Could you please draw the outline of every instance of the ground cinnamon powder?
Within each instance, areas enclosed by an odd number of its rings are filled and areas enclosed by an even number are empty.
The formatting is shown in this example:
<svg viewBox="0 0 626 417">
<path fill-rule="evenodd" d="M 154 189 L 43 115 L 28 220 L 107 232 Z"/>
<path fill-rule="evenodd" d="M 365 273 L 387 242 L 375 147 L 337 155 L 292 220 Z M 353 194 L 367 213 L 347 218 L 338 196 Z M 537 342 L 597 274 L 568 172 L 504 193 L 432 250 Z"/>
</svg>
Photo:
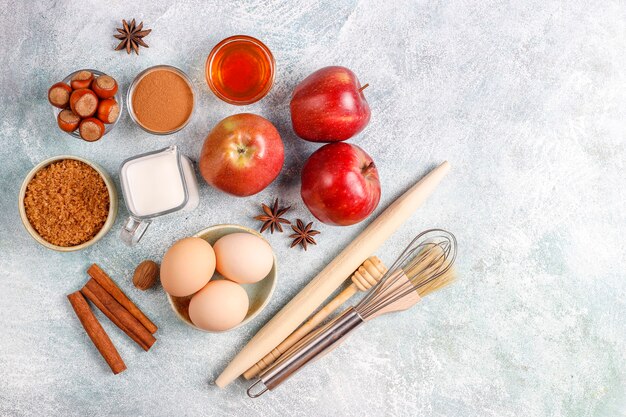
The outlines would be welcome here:
<svg viewBox="0 0 626 417">
<path fill-rule="evenodd" d="M 182 76 L 171 70 L 161 68 L 150 71 L 140 79 L 135 87 L 132 97 L 132 106 L 134 115 L 138 122 L 147 129 L 158 132 L 166 132 L 174 130 L 185 124 L 191 115 L 193 108 L 193 93 L 190 86 Z"/>
<path fill-rule="evenodd" d="M 108 216 L 110 203 L 108 190 L 104 181 L 97 171 L 88 165 L 80 161 L 71 159 L 65 159 L 51 164 L 39 170 L 27 185 L 24 201 L 24 205 L 28 221 L 41 237 L 48 242 L 58 246 L 66 247 L 75 246 L 90 240 L 101 230 Z"/>
</svg>

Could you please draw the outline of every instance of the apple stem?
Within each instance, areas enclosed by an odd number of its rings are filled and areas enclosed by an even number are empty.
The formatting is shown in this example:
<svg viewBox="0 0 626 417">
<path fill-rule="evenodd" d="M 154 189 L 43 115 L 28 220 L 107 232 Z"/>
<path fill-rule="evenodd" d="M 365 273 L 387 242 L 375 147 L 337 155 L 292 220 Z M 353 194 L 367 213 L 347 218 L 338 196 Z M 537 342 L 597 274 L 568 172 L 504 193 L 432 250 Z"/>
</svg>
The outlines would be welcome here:
<svg viewBox="0 0 626 417">
<path fill-rule="evenodd" d="M 364 176 L 368 176 L 370 173 L 376 169 L 375 163 L 373 161 L 371 162 L 362 168 L 362 172 Z"/>
<path fill-rule="evenodd" d="M 369 86 L 369 83 L 366 83 L 366 84 L 362 86 L 359 90 L 359 92 L 361 92 Z"/>
</svg>

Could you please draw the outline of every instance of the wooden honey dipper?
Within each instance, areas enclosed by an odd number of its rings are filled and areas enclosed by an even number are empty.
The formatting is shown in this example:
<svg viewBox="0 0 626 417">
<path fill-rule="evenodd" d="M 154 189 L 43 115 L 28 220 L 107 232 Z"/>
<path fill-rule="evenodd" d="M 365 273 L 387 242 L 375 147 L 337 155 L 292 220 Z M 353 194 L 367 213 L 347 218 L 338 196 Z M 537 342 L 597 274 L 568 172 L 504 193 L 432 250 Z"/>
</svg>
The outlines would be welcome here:
<svg viewBox="0 0 626 417">
<path fill-rule="evenodd" d="M 248 380 L 256 376 L 262 371 L 270 365 L 281 355 L 314 329 L 343 304 L 358 292 L 364 292 L 369 290 L 373 285 L 377 283 L 387 270 L 387 268 L 377 256 L 371 256 L 363 262 L 350 278 L 353 282 L 342 291 L 333 299 L 315 314 L 306 322 L 275 348 L 258 362 L 246 371 L 243 376 Z"/>
</svg>

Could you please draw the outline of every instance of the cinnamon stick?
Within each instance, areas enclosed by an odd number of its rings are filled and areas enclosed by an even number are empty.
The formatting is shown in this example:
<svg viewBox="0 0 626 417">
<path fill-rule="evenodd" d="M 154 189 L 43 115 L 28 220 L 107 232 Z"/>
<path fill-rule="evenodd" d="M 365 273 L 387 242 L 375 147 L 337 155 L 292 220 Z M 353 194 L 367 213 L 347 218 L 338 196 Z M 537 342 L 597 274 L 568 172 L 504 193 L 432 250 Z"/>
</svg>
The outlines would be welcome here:
<svg viewBox="0 0 626 417">
<path fill-rule="evenodd" d="M 150 321 L 138 307 L 128 298 L 108 275 L 96 264 L 92 264 L 87 273 L 95 280 L 120 304 L 146 328 L 150 333 L 154 334 L 158 329 L 156 325 Z"/>
<path fill-rule="evenodd" d="M 121 323 L 120 328 L 134 340 L 145 350 L 149 350 L 156 340 L 152 334 L 122 305 L 95 280 L 92 277 L 85 285 L 86 290 L 83 294 L 89 297 L 93 297 L 96 301 L 92 300 L 101 310 L 108 317 L 116 324 Z"/>
<path fill-rule="evenodd" d="M 122 321 L 114 314 L 107 307 L 86 285 L 80 291 L 84 296 L 86 298 L 90 301 L 101 311 L 118 327 L 122 330 L 132 339 L 140 346 L 146 351 L 150 348 L 146 343 L 122 323 Z"/>
<path fill-rule="evenodd" d="M 94 315 L 85 299 L 79 291 L 77 291 L 67 296 L 67 297 L 83 327 L 97 349 L 103 357 L 111 369 L 114 374 L 118 374 L 126 369 L 126 366 L 112 342 Z"/>
</svg>

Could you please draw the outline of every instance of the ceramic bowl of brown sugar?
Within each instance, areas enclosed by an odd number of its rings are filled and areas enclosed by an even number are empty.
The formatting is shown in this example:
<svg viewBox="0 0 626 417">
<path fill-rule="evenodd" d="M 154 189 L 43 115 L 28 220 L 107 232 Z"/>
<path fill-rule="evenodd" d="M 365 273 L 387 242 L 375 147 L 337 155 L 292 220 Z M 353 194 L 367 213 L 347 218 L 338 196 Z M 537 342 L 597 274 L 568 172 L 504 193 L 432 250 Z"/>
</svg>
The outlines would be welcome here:
<svg viewBox="0 0 626 417">
<path fill-rule="evenodd" d="M 91 246 L 103 237 L 111 228 L 116 218 L 118 206 L 117 191 L 111 178 L 101 167 L 91 161 L 75 156 L 61 155 L 44 160 L 33 168 L 26 176 L 22 184 L 19 195 L 19 212 L 23 225 L 33 239 L 47 248 L 62 252 L 76 251 Z"/>
</svg>

